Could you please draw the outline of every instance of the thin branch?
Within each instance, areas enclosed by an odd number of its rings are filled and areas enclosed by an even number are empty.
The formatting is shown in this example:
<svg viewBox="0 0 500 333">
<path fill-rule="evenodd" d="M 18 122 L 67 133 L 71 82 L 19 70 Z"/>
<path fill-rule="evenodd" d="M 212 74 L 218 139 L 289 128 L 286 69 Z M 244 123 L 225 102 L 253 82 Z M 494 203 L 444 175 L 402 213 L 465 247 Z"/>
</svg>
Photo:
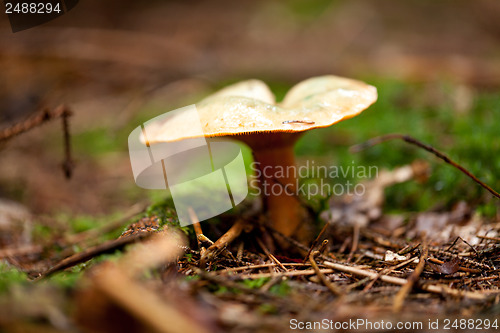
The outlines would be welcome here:
<svg viewBox="0 0 500 333">
<path fill-rule="evenodd" d="M 391 267 L 385 268 L 379 272 L 376 278 L 372 279 L 371 279 L 370 283 L 367 284 L 363 290 L 363 292 L 367 292 L 375 283 L 382 275 L 387 275 L 394 271 L 395 270 L 414 262 L 416 258 L 415 257 L 411 257 L 411 258 Z"/>
<path fill-rule="evenodd" d="M 342 296 L 343 294 L 342 290 L 335 284 L 327 279 L 325 275 L 323 274 L 315 261 L 315 256 L 320 254 L 320 252 L 319 251 L 315 251 L 309 254 L 309 261 L 319 279 L 334 295 L 338 296 Z"/>
<path fill-rule="evenodd" d="M 9 140 L 16 136 L 24 133 L 44 123 L 52 120 L 58 118 L 65 116 L 63 115 L 70 116 L 72 113 L 66 106 L 62 105 L 56 108 L 52 111 L 46 108 L 45 108 L 26 119 L 27 120 L 22 121 L 0 131 L 0 142 Z"/>
<path fill-rule="evenodd" d="M 69 128 L 69 118 L 72 114 L 71 110 L 62 105 L 63 112 L 61 113 L 63 130 L 64 140 L 64 146 L 65 158 L 62 164 L 62 167 L 66 178 L 69 179 L 71 178 L 74 166 L 74 163 L 72 159 L 71 152 L 71 138 Z"/>
<path fill-rule="evenodd" d="M 71 178 L 72 172 L 74 165 L 71 155 L 71 145 L 69 127 L 69 118 L 73 113 L 66 105 L 61 105 L 52 110 L 45 108 L 21 122 L 15 124 L 0 131 L 0 143 L 5 142 L 34 128 L 39 126 L 45 123 L 58 118 L 62 118 L 64 149 L 65 157 L 62 166 L 65 176 L 67 179 Z"/>
<path fill-rule="evenodd" d="M 359 224 L 356 223 L 353 228 L 353 237 L 351 249 L 347 259 L 348 264 L 351 261 L 354 255 L 357 250 L 359 242 L 360 228 Z"/>
<path fill-rule="evenodd" d="M 55 273 L 87 261 L 99 255 L 107 253 L 112 253 L 115 251 L 123 248 L 127 245 L 136 242 L 152 235 L 150 232 L 142 232 L 137 234 L 123 237 L 116 239 L 110 240 L 96 246 L 88 248 L 82 251 L 64 259 L 49 269 L 37 276 L 36 279 L 37 280 L 47 277 Z"/>
<path fill-rule="evenodd" d="M 466 169 L 457 163 L 452 160 L 446 155 L 437 150 L 431 146 L 423 143 L 414 138 L 407 135 L 399 134 L 389 134 L 373 138 L 363 143 L 357 145 L 351 146 L 350 151 L 354 153 L 358 152 L 365 149 L 384 142 L 395 139 L 400 139 L 406 142 L 417 146 L 433 154 L 447 163 L 453 166 L 472 179 L 477 183 L 487 190 L 496 197 L 500 199 L 500 194 L 494 190 L 489 186 L 480 180 L 470 172 Z"/>
<path fill-rule="evenodd" d="M 308 252 L 303 261 L 304 264 L 307 260 L 308 260 L 310 255 L 313 250 L 319 243 L 323 235 L 326 231 L 330 225 L 330 221 L 331 220 L 327 221 L 318 235 L 310 247 Z"/>
<path fill-rule="evenodd" d="M 313 269 L 305 269 L 303 270 L 292 270 L 285 272 L 278 271 L 271 273 L 261 273 L 241 274 L 230 276 L 234 280 L 240 280 L 269 278 L 273 278 L 278 276 L 285 277 L 295 277 L 302 276 L 317 275 L 316 271 Z M 330 268 L 320 268 L 320 272 L 324 274 L 330 274 L 334 272 L 334 270 Z"/>
<path fill-rule="evenodd" d="M 188 207 L 188 213 L 194 229 L 199 250 L 202 251 L 201 238 L 204 235 L 201 227 L 200 222 L 192 207 Z"/>
<path fill-rule="evenodd" d="M 149 202 L 141 202 L 134 205 L 127 210 L 123 215 L 123 216 L 111 222 L 103 224 L 98 227 L 94 228 L 75 234 L 69 235 L 64 238 L 64 246 L 68 248 L 79 244 L 81 247 L 81 243 L 89 241 L 96 241 L 98 236 L 114 231 L 120 228 L 123 228 L 125 224 L 138 215 L 144 213 L 149 206 Z"/>
<path fill-rule="evenodd" d="M 215 258 L 219 253 L 223 252 L 229 256 L 232 260 L 236 261 L 236 259 L 232 253 L 226 247 L 231 243 L 242 233 L 245 228 L 245 221 L 239 218 L 224 235 L 223 235 L 208 248 L 202 255 L 200 259 L 200 267 L 205 267 L 207 262 L 209 262 Z"/>
<path fill-rule="evenodd" d="M 218 275 L 214 273 L 210 273 L 200 269 L 196 267 L 192 267 L 193 271 L 203 279 L 232 289 L 236 289 L 248 294 L 262 297 L 270 301 L 275 302 L 282 307 L 295 311 L 299 310 L 293 303 L 288 301 L 288 300 L 269 292 L 264 291 L 260 289 L 255 288 L 250 288 L 240 283 L 238 283 Z M 284 276 L 290 276 L 289 272 L 276 272 L 277 276 L 279 275 Z M 274 278 L 275 276 L 268 275 L 264 277 Z"/>
<path fill-rule="evenodd" d="M 425 240 L 424 241 L 423 249 L 418 263 L 415 269 L 408 279 L 406 284 L 404 284 L 395 297 L 393 307 L 393 312 L 400 312 L 403 306 L 404 301 L 413 288 L 413 287 L 419 279 L 424 269 L 425 264 L 428 254 L 428 249 Z"/>
<path fill-rule="evenodd" d="M 484 300 L 491 296 L 500 294 L 498 290 L 484 291 L 479 291 L 475 292 L 473 291 L 459 290 L 451 288 L 445 285 L 423 283 L 419 288 L 426 291 L 437 294 L 445 294 L 457 297 L 465 297 L 477 300 Z M 378 277 L 381 281 L 401 286 L 405 285 L 408 281 L 407 279 L 385 275 L 378 276 L 376 272 L 369 271 L 355 266 L 348 266 L 336 263 L 324 261 L 324 265 L 335 270 L 360 276 L 370 277 L 374 279 Z"/>
<path fill-rule="evenodd" d="M 264 268 L 275 267 L 279 265 L 275 263 L 269 263 L 271 264 L 266 264 L 250 265 L 246 266 L 234 267 L 222 269 L 217 271 L 218 275 L 229 274 L 239 271 L 258 269 Z M 283 266 L 300 267 L 308 267 L 311 265 L 307 263 L 282 263 Z"/>
</svg>

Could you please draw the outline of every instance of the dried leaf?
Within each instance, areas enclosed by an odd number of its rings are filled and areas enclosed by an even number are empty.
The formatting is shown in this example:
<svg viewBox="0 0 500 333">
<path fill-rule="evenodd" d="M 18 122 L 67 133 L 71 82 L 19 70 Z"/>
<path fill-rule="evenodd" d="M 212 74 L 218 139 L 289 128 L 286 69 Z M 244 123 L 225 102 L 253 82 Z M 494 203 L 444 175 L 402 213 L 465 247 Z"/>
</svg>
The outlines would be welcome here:
<svg viewBox="0 0 500 333">
<path fill-rule="evenodd" d="M 392 251 L 388 250 L 387 250 L 384 257 L 384 261 L 399 261 L 406 260 L 407 258 L 407 257 L 402 255 L 398 255 L 398 254 Z"/>
<path fill-rule="evenodd" d="M 460 260 L 457 256 L 451 260 L 443 263 L 442 265 L 432 263 L 428 261 L 427 264 L 436 272 L 441 274 L 448 275 L 456 273 L 460 268 Z"/>
</svg>

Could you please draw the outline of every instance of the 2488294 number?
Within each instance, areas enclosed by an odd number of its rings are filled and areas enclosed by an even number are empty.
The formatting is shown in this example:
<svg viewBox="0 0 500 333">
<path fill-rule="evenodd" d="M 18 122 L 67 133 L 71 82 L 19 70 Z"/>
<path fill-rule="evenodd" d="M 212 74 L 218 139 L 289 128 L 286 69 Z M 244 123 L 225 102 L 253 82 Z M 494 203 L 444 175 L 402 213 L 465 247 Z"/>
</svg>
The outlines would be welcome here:
<svg viewBox="0 0 500 333">
<path fill-rule="evenodd" d="M 492 328 L 497 329 L 499 327 L 497 319 L 493 320 L 487 319 L 472 319 L 474 318 L 467 319 L 461 318 L 463 319 L 456 319 L 452 320 L 448 319 L 444 319 L 443 324 L 444 324 L 443 329 L 448 330 L 462 330 L 466 329 L 473 330 L 488 330 Z"/>
<path fill-rule="evenodd" d="M 62 11 L 60 7 L 60 3 L 58 2 L 54 4 L 50 2 L 28 3 L 27 2 L 21 3 L 15 3 L 5 2 L 5 14 L 44 14 L 59 13 Z"/>
</svg>

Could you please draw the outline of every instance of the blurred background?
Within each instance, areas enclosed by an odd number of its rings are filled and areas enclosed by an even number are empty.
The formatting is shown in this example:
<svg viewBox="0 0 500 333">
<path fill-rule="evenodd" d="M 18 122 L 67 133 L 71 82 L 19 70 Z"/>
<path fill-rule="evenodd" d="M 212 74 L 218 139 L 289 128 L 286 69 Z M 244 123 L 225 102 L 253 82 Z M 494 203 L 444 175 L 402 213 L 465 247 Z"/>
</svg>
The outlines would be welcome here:
<svg viewBox="0 0 500 333">
<path fill-rule="evenodd" d="M 144 121 L 164 112 L 196 102 L 218 88 L 241 79 L 258 78 L 268 83 L 280 99 L 293 84 L 311 76 L 333 74 L 363 80 L 379 88 L 379 101 L 359 117 L 327 129 L 313 131 L 303 137 L 296 150 L 300 160 L 312 156 L 326 164 L 367 164 L 390 168 L 422 158 L 432 162 L 432 175 L 426 184 L 400 184 L 388 192 L 387 210 L 425 210 L 446 208 L 464 199 L 487 216 L 496 217 L 499 205 L 472 181 L 428 154 L 398 142 L 387 143 L 356 155 L 348 154 L 348 147 L 374 136 L 395 132 L 409 134 L 446 152 L 496 189 L 500 188 L 500 142 L 497 122 L 500 117 L 500 19 L 500 3 L 495 0 L 393 1 L 389 0 L 313 1 L 151 1 L 85 0 L 61 17 L 40 26 L 12 34 L 6 14 L 0 16 L 0 124 L 3 129 L 44 107 L 53 108 L 61 104 L 69 105 L 74 112 L 70 122 L 75 168 L 72 180 L 65 180 L 60 165 L 63 158 L 61 121 L 53 121 L 2 144 L 0 152 L 0 197 L 20 202 L 36 214 L 106 215 L 122 210 L 154 194 L 137 188 L 133 180 L 128 158 L 127 137 L 131 130 Z"/>
</svg>

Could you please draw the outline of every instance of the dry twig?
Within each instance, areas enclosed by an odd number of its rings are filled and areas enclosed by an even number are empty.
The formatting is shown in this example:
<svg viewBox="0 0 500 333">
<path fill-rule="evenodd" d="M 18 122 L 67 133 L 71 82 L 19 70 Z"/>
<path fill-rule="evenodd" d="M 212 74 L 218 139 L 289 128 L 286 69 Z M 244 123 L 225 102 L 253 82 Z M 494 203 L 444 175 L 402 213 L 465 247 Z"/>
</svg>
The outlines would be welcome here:
<svg viewBox="0 0 500 333">
<path fill-rule="evenodd" d="M 423 143 L 414 138 L 407 135 L 399 134 L 389 134 L 373 138 L 361 144 L 355 145 L 350 148 L 350 152 L 358 152 L 372 146 L 391 140 L 396 139 L 400 139 L 404 141 L 417 146 L 433 154 L 447 163 L 451 165 L 459 170 L 473 180 L 492 194 L 496 197 L 500 199 L 500 194 L 498 193 L 489 186 L 480 180 L 470 172 L 466 169 L 451 159 L 446 155 L 437 150 L 431 146 Z"/>
<path fill-rule="evenodd" d="M 464 297 L 477 300 L 485 300 L 491 295 L 496 295 L 500 294 L 500 291 L 496 290 L 479 292 L 465 291 L 454 289 L 444 285 L 424 284 L 420 285 L 420 289 L 433 293 L 440 294 L 445 294 L 457 297 Z M 372 272 L 353 266 L 348 266 L 336 263 L 329 262 L 325 262 L 324 265 L 333 269 L 347 273 L 374 278 L 377 278 L 378 274 L 374 272 Z M 380 281 L 402 286 L 406 284 L 408 280 L 401 278 L 385 275 L 380 276 Z"/>
<path fill-rule="evenodd" d="M 127 236 L 120 238 L 108 241 L 93 247 L 84 250 L 60 261 L 60 262 L 38 276 L 37 279 L 45 278 L 55 273 L 78 264 L 89 260 L 101 254 L 110 253 L 122 248 L 127 245 L 138 241 L 147 237 L 152 234 L 147 232 L 143 232 L 133 235 Z"/>
<path fill-rule="evenodd" d="M 239 218 L 224 235 L 223 235 L 208 248 L 202 256 L 200 260 L 200 266 L 205 268 L 207 261 L 211 261 L 217 254 L 223 251 L 228 253 L 228 254 L 235 262 L 236 259 L 228 249 L 227 251 L 227 246 L 239 236 L 244 229 L 245 225 L 245 221 Z"/>
<path fill-rule="evenodd" d="M 413 287 L 420 277 L 423 271 L 428 254 L 428 249 L 426 244 L 424 240 L 424 243 L 419 261 L 414 271 L 407 280 L 407 282 L 399 291 L 396 296 L 394 300 L 393 309 L 394 312 L 400 312 L 404 303 L 404 301 L 407 296 L 411 291 Z"/>
<path fill-rule="evenodd" d="M 335 284 L 328 280 L 325 276 L 321 271 L 315 261 L 315 256 L 319 255 L 321 251 L 315 251 L 311 253 L 309 257 L 309 261 L 319 279 L 334 295 L 338 296 L 342 296 L 343 292 Z M 324 243 L 326 245 L 327 241 L 326 239 Z"/>
<path fill-rule="evenodd" d="M 65 157 L 62 166 L 65 175 L 68 180 L 71 176 L 74 165 L 71 155 L 71 148 L 69 126 L 69 118 L 73 113 L 66 105 L 61 105 L 52 110 L 52 111 L 46 108 L 43 109 L 27 119 L 11 126 L 0 131 L 0 142 L 5 142 L 36 127 L 54 119 L 61 118 L 63 127 Z"/>
</svg>

